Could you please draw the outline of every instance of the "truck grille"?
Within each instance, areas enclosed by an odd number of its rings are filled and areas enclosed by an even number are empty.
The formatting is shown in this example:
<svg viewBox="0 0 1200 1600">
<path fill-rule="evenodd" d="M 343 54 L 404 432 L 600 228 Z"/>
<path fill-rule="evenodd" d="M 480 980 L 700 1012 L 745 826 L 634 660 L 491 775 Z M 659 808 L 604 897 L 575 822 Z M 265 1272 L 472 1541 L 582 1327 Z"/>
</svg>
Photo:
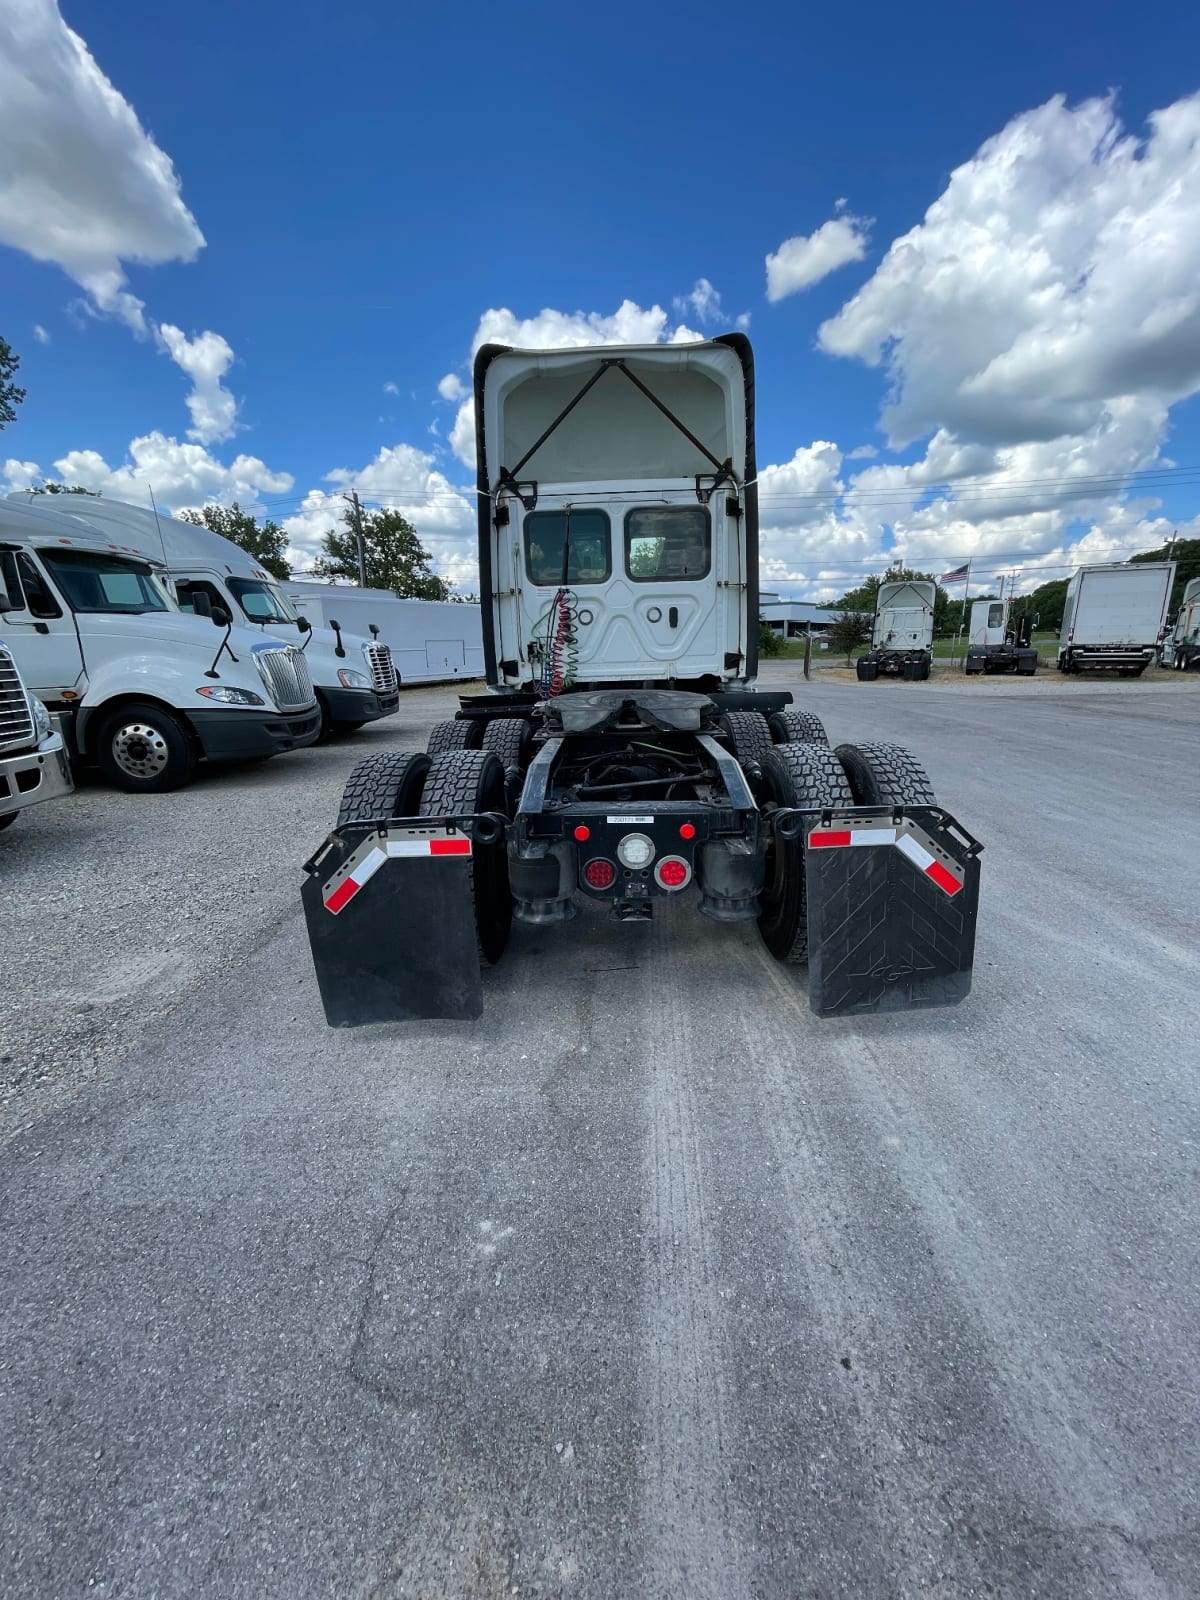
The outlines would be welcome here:
<svg viewBox="0 0 1200 1600">
<path fill-rule="evenodd" d="M 0 646 L 0 750 L 29 748 L 35 741 L 35 728 L 26 693 L 11 654 Z"/>
<path fill-rule="evenodd" d="M 296 710 L 310 706 L 314 697 L 309 669 L 302 653 L 292 646 L 261 645 L 255 647 L 254 654 L 259 673 L 277 707 L 282 711 Z"/>
<path fill-rule="evenodd" d="M 391 656 L 390 647 L 384 644 L 373 643 L 364 647 L 364 655 L 375 692 L 382 694 L 390 694 L 396 687 L 397 679 Z"/>
</svg>

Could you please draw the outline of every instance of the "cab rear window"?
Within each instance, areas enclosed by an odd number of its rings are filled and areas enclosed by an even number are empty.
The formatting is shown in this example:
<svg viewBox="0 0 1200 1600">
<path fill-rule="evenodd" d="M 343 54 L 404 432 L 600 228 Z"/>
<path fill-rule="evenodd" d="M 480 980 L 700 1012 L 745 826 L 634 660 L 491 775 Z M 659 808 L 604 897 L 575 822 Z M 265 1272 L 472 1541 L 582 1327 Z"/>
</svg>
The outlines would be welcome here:
<svg viewBox="0 0 1200 1600">
<path fill-rule="evenodd" d="M 701 506 L 663 506 L 630 510 L 625 520 L 625 558 L 627 575 L 639 582 L 692 581 L 706 577 L 711 569 L 711 537 L 709 511 Z"/>
<path fill-rule="evenodd" d="M 606 512 L 596 509 L 564 511 L 541 511 L 527 514 L 524 520 L 526 573 L 533 584 L 541 586 L 559 586 L 565 580 L 568 586 L 604 582 L 610 577 L 612 568 L 610 523 Z M 564 575 L 564 551 L 567 559 Z"/>
</svg>

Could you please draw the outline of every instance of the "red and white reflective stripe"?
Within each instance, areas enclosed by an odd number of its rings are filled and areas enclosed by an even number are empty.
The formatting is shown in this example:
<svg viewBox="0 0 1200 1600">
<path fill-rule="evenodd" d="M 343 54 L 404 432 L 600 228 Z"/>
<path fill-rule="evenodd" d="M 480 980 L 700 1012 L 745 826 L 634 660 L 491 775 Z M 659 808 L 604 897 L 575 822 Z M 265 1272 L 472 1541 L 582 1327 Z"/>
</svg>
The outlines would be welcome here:
<svg viewBox="0 0 1200 1600">
<path fill-rule="evenodd" d="M 922 874 L 928 877 L 947 895 L 954 897 L 964 886 L 953 874 L 906 829 L 884 828 L 857 828 L 853 829 L 814 829 L 808 836 L 809 849 L 819 849 L 885 845 L 897 847 Z"/>
<path fill-rule="evenodd" d="M 406 857 L 462 857 L 471 855 L 472 849 L 469 836 L 458 836 L 421 839 L 388 839 L 383 846 L 376 845 L 335 888 L 325 894 L 324 905 L 331 914 L 338 914 L 389 858 Z"/>
</svg>

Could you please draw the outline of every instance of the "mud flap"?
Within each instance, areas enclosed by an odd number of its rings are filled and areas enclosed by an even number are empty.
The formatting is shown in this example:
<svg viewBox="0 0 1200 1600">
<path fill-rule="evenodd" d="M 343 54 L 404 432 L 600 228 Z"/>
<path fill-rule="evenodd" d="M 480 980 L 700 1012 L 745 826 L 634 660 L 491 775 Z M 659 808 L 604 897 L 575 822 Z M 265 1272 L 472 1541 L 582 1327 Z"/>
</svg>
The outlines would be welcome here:
<svg viewBox="0 0 1200 1600">
<path fill-rule="evenodd" d="M 978 902 L 980 845 L 944 811 L 937 807 L 859 808 L 824 813 L 808 827 L 805 849 L 811 1010 L 824 1017 L 957 1004 L 970 991 Z"/>
<path fill-rule="evenodd" d="M 472 844 L 467 832 L 434 820 L 409 826 L 345 826 L 331 835 L 309 863 L 302 894 L 312 956 L 327 1021 L 334 1028 L 419 1019 L 473 1020 L 482 1014 L 482 990 L 470 876 Z"/>
</svg>

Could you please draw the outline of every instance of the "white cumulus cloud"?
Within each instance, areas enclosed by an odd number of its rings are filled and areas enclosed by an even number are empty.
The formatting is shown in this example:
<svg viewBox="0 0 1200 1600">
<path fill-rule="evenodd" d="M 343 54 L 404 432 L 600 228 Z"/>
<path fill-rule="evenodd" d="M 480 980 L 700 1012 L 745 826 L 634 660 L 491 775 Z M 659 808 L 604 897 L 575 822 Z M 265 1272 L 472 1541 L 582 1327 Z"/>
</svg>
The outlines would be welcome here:
<svg viewBox="0 0 1200 1600">
<path fill-rule="evenodd" d="M 164 323 L 156 329 L 161 342 L 171 359 L 192 379 L 193 387 L 186 399 L 193 425 L 188 431 L 188 437 L 203 445 L 230 438 L 236 430 L 237 402 L 233 394 L 223 386 L 222 381 L 234 358 L 234 351 L 221 335 L 208 330 L 189 340 L 178 327 Z"/>
<path fill-rule="evenodd" d="M 49 332 L 40 324 L 34 324 L 33 329 L 33 334 L 36 341 L 41 344 L 45 345 L 51 342 Z"/>
<path fill-rule="evenodd" d="M 389 381 L 384 383 L 383 390 L 387 395 L 398 396 L 400 392 L 398 386 L 395 382 Z"/>
<path fill-rule="evenodd" d="M 438 383 L 438 392 L 442 399 L 452 402 L 458 401 L 464 398 L 468 391 L 456 372 L 449 372 Z"/>
<path fill-rule="evenodd" d="M 65 23 L 54 0 L 5 0 L 0 18 L 0 241 L 42 261 L 55 263 L 85 290 L 96 310 L 118 316 L 140 334 L 146 331 L 143 303 L 126 289 L 125 264 L 193 260 L 205 241 L 183 199 L 172 163 L 141 126 L 134 110 L 100 69 L 83 40 Z"/>
<path fill-rule="evenodd" d="M 810 236 L 798 235 L 785 240 L 776 252 L 766 255 L 767 300 L 774 302 L 813 286 L 839 268 L 864 257 L 867 248 L 869 220 L 848 215 L 840 215 L 825 222 Z"/>
<path fill-rule="evenodd" d="M 47 476 L 102 493 L 107 497 L 147 506 L 151 485 L 158 507 L 173 510 L 214 500 L 227 503 L 235 499 L 251 510 L 263 495 L 285 495 L 294 485 L 290 473 L 272 471 L 257 457 L 239 454 L 229 465 L 219 461 L 199 443 L 183 443 L 156 430 L 131 441 L 126 461 L 113 467 L 96 450 L 73 450 L 53 461 L 54 472 L 45 475 L 36 463 L 6 462 L 6 486 L 10 489 L 27 489 Z"/>
</svg>

